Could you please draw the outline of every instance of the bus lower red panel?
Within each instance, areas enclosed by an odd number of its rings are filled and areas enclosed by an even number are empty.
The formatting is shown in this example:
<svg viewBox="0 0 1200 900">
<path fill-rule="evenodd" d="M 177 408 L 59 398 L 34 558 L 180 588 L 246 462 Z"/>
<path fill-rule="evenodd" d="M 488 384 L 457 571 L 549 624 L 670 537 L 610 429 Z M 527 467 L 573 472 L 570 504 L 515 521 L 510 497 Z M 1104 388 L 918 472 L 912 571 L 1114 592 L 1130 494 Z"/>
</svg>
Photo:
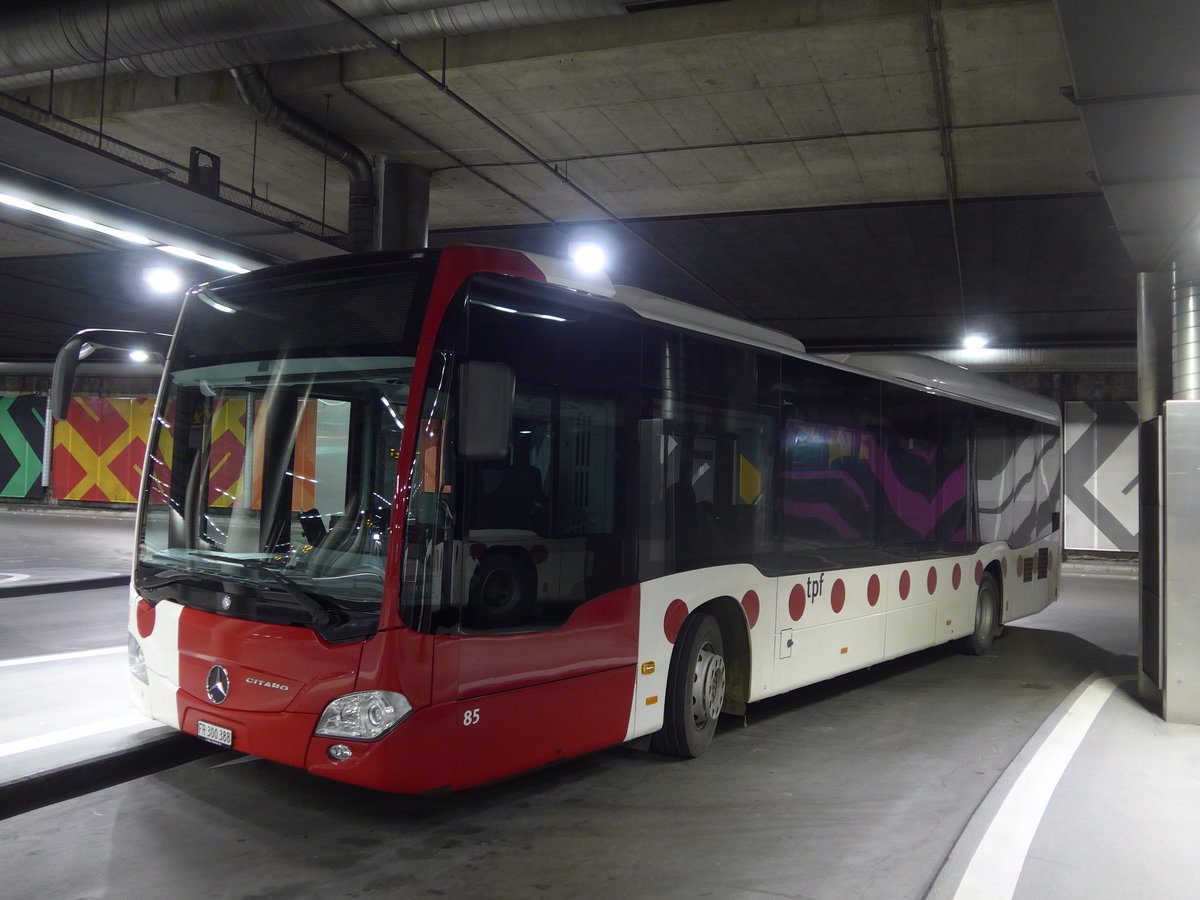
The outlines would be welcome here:
<svg viewBox="0 0 1200 900">
<path fill-rule="evenodd" d="M 305 751 L 317 722 L 318 715 L 273 712 L 267 713 L 254 713 L 243 711 L 224 712 L 218 707 L 181 695 L 179 702 L 179 718 L 181 730 L 192 735 L 197 735 L 199 721 L 231 730 L 233 735 L 232 750 L 299 767 L 304 767 Z"/>
<path fill-rule="evenodd" d="M 635 585 L 591 600 L 580 606 L 562 626 L 547 631 L 516 634 L 474 635 L 457 639 L 458 665 L 458 699 L 488 694 L 637 663 L 640 588 Z M 439 641 L 437 653 L 444 642 Z"/>
<path fill-rule="evenodd" d="M 312 773 L 377 789 L 414 794 L 444 788 L 459 789 L 494 780 L 619 743 L 625 739 L 636 678 L 636 665 L 430 707 L 415 714 L 380 741 L 371 744 L 316 738 L 311 743 L 306 766 Z M 355 753 L 349 760 L 335 762 L 326 755 L 330 745 L 345 742 Z"/>
<path fill-rule="evenodd" d="M 352 691 L 365 642 L 342 645 L 327 644 L 309 628 L 264 624 L 190 609 L 185 609 L 180 619 L 178 639 L 181 704 L 190 696 L 200 706 L 223 710 L 231 716 L 235 711 L 264 712 L 301 712 L 319 715 L 332 699 Z M 212 704 L 206 698 L 207 678 L 214 665 L 222 665 L 228 673 L 228 697 L 222 704 Z"/>
</svg>

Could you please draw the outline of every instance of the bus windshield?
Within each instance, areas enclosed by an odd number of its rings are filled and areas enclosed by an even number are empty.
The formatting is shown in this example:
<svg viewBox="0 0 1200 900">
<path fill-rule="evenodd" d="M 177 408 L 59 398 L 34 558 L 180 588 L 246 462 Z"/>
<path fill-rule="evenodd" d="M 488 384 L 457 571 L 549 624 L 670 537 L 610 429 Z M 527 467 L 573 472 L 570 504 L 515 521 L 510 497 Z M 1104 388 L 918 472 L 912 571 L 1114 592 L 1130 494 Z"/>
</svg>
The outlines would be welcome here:
<svg viewBox="0 0 1200 900">
<path fill-rule="evenodd" d="M 180 318 L 151 441 L 136 582 L 141 595 L 153 602 L 164 599 L 241 618 L 315 627 L 328 639 L 354 639 L 377 628 L 401 434 L 414 363 L 425 264 L 335 269 L 298 279 L 227 279 L 192 293 Z"/>
</svg>

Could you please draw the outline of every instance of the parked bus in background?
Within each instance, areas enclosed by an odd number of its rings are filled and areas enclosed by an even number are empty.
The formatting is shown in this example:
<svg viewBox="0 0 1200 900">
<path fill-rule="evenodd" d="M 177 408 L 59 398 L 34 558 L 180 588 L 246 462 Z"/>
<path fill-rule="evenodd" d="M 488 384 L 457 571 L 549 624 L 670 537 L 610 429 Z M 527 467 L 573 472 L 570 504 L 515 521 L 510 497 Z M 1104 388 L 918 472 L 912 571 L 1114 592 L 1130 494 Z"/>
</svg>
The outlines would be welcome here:
<svg viewBox="0 0 1200 900">
<path fill-rule="evenodd" d="M 167 355 L 144 476 L 130 617 L 131 684 L 147 715 L 206 740 L 347 782 L 401 793 L 466 787 L 641 737 L 668 754 L 692 758 L 706 750 L 721 712 L 740 713 L 757 700 L 951 640 L 983 654 L 1005 622 L 1039 611 L 1057 596 L 1061 550 L 1061 420 L 1054 403 L 926 358 L 878 355 L 817 356 L 787 335 L 577 272 L 569 262 L 508 250 L 452 246 L 442 250 L 335 257 L 228 277 L 190 292 Z"/>
</svg>

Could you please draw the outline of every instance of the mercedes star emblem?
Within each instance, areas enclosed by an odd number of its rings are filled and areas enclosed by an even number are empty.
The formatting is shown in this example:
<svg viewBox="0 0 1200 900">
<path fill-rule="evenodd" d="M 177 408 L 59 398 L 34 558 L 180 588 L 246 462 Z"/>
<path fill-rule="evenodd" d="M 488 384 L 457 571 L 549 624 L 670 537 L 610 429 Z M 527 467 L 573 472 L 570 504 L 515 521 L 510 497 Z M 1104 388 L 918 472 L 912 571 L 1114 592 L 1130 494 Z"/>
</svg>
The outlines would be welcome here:
<svg viewBox="0 0 1200 900">
<path fill-rule="evenodd" d="M 215 704 L 221 704 L 228 698 L 230 683 L 229 675 L 226 669 L 219 665 L 215 665 L 209 670 L 206 681 L 206 691 L 208 699 Z"/>
</svg>

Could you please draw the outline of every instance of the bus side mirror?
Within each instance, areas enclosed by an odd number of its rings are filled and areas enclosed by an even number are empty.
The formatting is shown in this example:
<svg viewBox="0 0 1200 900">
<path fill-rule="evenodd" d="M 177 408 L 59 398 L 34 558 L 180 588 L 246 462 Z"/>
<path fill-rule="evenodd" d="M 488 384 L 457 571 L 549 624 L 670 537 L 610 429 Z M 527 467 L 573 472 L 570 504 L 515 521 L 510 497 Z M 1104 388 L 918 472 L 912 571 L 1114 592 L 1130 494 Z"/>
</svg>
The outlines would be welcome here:
<svg viewBox="0 0 1200 900">
<path fill-rule="evenodd" d="M 459 369 L 459 456 L 467 460 L 484 461 L 503 459 L 508 455 L 512 423 L 515 388 L 515 375 L 510 367 L 500 363 L 475 361 L 462 364 Z"/>
<path fill-rule="evenodd" d="M 80 361 L 86 358 L 97 348 L 105 348 L 129 351 L 141 350 L 165 357 L 172 337 L 168 334 L 123 330 L 86 329 L 78 332 L 67 340 L 57 355 L 53 371 L 50 392 L 50 411 L 54 419 L 62 420 L 66 418 L 76 372 Z"/>
</svg>

